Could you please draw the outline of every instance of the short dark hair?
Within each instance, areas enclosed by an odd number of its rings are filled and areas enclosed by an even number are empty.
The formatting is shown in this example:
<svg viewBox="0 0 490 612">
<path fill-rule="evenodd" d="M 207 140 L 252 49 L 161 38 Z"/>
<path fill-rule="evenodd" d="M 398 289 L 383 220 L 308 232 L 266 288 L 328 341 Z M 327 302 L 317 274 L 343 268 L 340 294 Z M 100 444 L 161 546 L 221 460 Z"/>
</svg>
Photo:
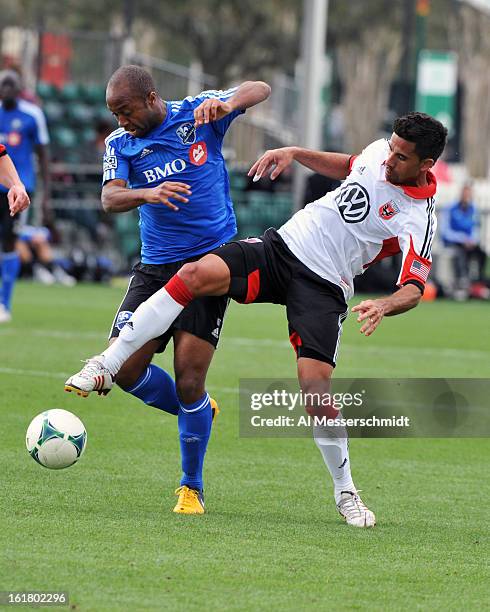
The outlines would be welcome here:
<svg viewBox="0 0 490 612">
<path fill-rule="evenodd" d="M 149 72 L 140 66 L 134 65 L 126 65 L 120 67 L 114 72 L 109 81 L 107 87 L 115 88 L 121 85 L 127 85 L 135 96 L 146 99 L 151 92 L 157 92 L 153 78 Z"/>
<path fill-rule="evenodd" d="M 415 151 L 421 160 L 430 158 L 436 161 L 442 153 L 446 143 L 448 131 L 441 122 L 429 115 L 419 112 L 412 112 L 398 118 L 394 121 L 393 130 L 399 137 L 411 142 L 415 143 Z"/>
</svg>

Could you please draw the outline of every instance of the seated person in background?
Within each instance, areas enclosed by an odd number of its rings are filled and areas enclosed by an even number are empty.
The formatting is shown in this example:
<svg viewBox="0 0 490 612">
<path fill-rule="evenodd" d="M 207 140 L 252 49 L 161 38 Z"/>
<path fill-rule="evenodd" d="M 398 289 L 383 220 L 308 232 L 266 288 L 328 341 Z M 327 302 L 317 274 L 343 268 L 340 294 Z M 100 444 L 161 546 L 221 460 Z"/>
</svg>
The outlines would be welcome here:
<svg viewBox="0 0 490 612">
<path fill-rule="evenodd" d="M 16 245 L 16 249 L 21 261 L 23 275 L 30 277 L 44 284 L 50 285 L 56 282 L 66 286 L 72 286 L 76 284 L 75 278 L 71 276 L 56 262 L 49 242 L 50 238 L 50 232 L 48 228 L 44 227 L 35 227 L 26 225 L 22 227 Z"/>
<path fill-rule="evenodd" d="M 486 261 L 486 254 L 479 244 L 479 222 L 477 209 L 473 202 L 472 183 L 466 183 L 463 187 L 459 201 L 450 207 L 446 212 L 445 222 L 442 229 L 442 237 L 445 245 L 453 248 L 455 252 L 453 261 L 456 285 L 456 290 L 469 290 L 472 281 L 477 283 L 486 288 L 484 272 Z M 477 262 L 477 278 L 470 278 L 470 264 L 473 259 Z M 488 297 L 482 295 L 478 297 Z"/>
</svg>

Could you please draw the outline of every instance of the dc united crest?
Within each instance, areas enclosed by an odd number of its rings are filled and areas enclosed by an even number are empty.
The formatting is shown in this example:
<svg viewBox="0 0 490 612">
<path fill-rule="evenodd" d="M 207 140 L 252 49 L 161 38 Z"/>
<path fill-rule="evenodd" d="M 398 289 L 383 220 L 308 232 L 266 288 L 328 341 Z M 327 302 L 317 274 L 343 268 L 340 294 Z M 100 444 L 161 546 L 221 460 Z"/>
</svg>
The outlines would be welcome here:
<svg viewBox="0 0 490 612">
<path fill-rule="evenodd" d="M 337 205 L 340 213 L 343 219 L 346 223 L 357 223 L 363 221 L 368 215 L 370 208 L 370 201 L 368 192 L 363 186 L 355 182 L 349 182 L 343 186 L 335 199 Z"/>
<path fill-rule="evenodd" d="M 196 139 L 196 129 L 192 123 L 184 123 L 177 128 L 176 133 L 179 138 L 184 145 L 189 145 L 194 143 Z"/>
</svg>

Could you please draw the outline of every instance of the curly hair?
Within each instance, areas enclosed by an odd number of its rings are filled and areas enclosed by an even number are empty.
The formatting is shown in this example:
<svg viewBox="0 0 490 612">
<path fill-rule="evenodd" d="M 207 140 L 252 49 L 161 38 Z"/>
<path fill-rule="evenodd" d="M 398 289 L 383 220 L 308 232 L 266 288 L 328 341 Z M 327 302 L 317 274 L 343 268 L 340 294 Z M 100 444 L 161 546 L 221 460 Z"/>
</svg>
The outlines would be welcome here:
<svg viewBox="0 0 490 612">
<path fill-rule="evenodd" d="M 429 115 L 419 112 L 412 112 L 398 118 L 394 121 L 393 130 L 395 134 L 404 139 L 415 144 L 415 151 L 421 160 L 430 158 L 436 161 L 442 153 L 446 144 L 447 136 L 448 132 L 441 122 Z"/>
</svg>

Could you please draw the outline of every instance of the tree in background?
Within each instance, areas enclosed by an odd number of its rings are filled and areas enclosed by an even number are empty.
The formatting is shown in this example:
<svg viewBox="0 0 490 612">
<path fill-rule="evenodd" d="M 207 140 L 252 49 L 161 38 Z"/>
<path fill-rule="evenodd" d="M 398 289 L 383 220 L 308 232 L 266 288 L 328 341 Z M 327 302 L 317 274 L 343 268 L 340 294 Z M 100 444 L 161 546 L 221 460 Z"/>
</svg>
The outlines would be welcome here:
<svg viewBox="0 0 490 612">
<path fill-rule="evenodd" d="M 271 71 L 280 70 L 292 76 L 298 56 L 303 3 L 299 0 L 168 0 L 161 2 L 149 0 L 50 0 L 2 0 L 2 26 L 15 25 L 25 28 L 43 28 L 57 32 L 68 29 L 88 32 L 111 33 L 117 38 L 132 29 L 137 50 L 185 64 L 198 60 L 204 72 L 215 76 L 219 86 L 248 77 L 268 78 Z M 413 87 L 415 76 L 417 46 L 420 42 L 413 22 L 408 30 L 407 15 L 415 10 L 416 0 L 371 0 L 367 2 L 329 2 L 327 49 L 335 56 L 340 89 L 340 105 L 343 109 L 346 150 L 358 151 L 377 136 L 382 123 L 388 118 L 389 92 L 396 77 Z M 456 50 L 460 59 L 459 76 L 464 94 L 462 110 L 462 139 L 466 161 L 472 176 L 486 176 L 490 159 L 486 136 L 490 127 L 490 108 L 487 103 L 490 91 L 490 38 L 490 15 L 458 0 L 431 0 L 423 44 L 427 49 Z M 404 62 L 399 61 L 403 51 Z"/>
<path fill-rule="evenodd" d="M 341 86 L 341 97 L 340 104 L 343 110 L 344 128 L 344 149 L 357 153 L 378 137 L 380 128 L 387 115 L 391 85 L 396 75 L 401 55 L 401 32 L 402 18 L 401 3 L 388 0 L 382 0 L 376 3 L 368 2 L 332 3 L 329 18 L 328 47 L 335 50 L 337 58 L 338 74 Z"/>
<path fill-rule="evenodd" d="M 463 122 L 463 142 L 464 158 L 469 175 L 473 177 L 487 177 L 490 163 L 490 148 L 488 143 L 490 130 L 490 27 L 490 16 L 477 11 L 469 6 L 465 5 L 460 8 L 460 17 L 454 29 L 455 46 L 459 49 L 460 73 L 464 93 L 462 114 Z"/>
<path fill-rule="evenodd" d="M 344 145 L 346 150 L 358 153 L 368 144 L 378 137 L 380 128 L 387 115 L 390 90 L 401 55 L 401 39 L 397 33 L 378 25 L 365 30 L 355 42 L 345 42 L 340 44 L 337 50 L 339 69 L 343 90 L 341 103 L 344 115 Z"/>
<path fill-rule="evenodd" d="M 214 75 L 220 84 L 250 76 L 258 78 L 271 68 L 281 68 L 290 72 L 298 55 L 298 35 L 301 12 L 301 3 L 294 0 L 241 0 L 237 2 L 225 2 L 221 0 L 169 0 L 164 3 L 156 3 L 152 0 L 138 0 L 135 16 L 140 22 L 166 31 L 166 41 L 171 37 L 178 39 L 181 47 L 185 44 L 191 59 L 199 59 L 205 73 Z"/>
</svg>

